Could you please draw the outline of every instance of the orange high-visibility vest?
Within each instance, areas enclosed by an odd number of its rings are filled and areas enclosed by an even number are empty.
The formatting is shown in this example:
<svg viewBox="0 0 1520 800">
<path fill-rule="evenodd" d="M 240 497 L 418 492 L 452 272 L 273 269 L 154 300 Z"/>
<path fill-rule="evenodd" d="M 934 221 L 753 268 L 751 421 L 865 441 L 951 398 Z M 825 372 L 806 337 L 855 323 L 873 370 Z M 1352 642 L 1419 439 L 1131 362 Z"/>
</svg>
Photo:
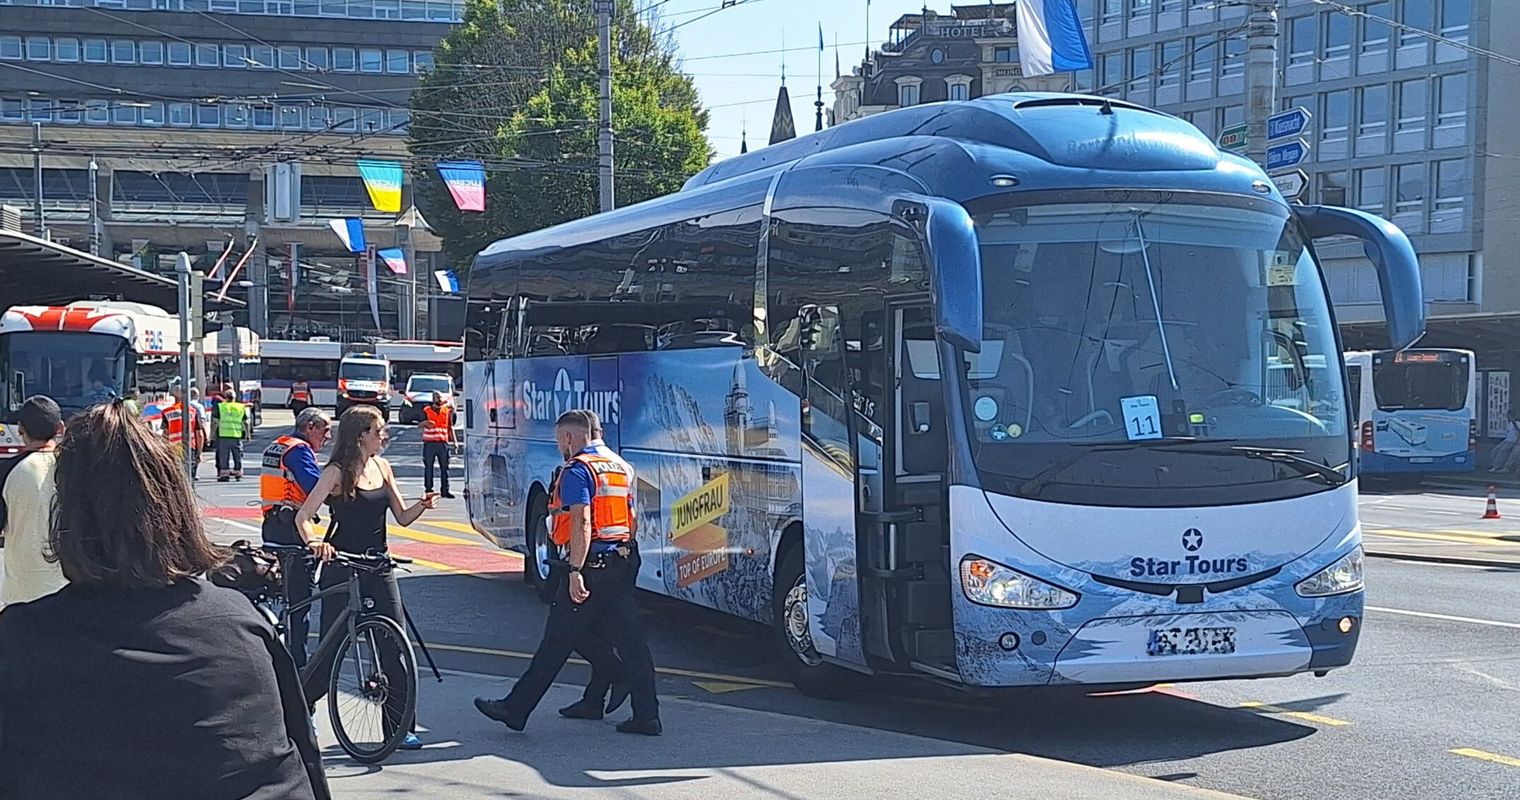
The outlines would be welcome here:
<svg viewBox="0 0 1520 800">
<path fill-rule="evenodd" d="M 591 537 L 593 541 L 627 542 L 632 536 L 633 502 L 630 470 L 622 461 L 590 453 L 580 453 L 564 465 L 555 481 L 551 494 L 551 511 L 553 522 L 551 541 L 560 546 L 568 545 L 571 537 L 571 518 L 560 498 L 560 486 L 564 473 L 576 463 L 584 464 L 593 478 L 591 510 Z"/>
<path fill-rule="evenodd" d="M 310 447 L 309 442 L 289 434 L 278 437 L 264 452 L 260 480 L 260 492 L 262 511 L 267 512 L 280 506 L 296 509 L 302 506 L 308 495 L 285 465 L 283 459 L 286 453 L 298 447 Z"/>
<path fill-rule="evenodd" d="M 164 431 L 169 442 L 175 444 L 181 444 L 185 437 L 185 409 L 183 404 L 177 403 L 163 409 L 161 413 L 163 421 Z"/>
<path fill-rule="evenodd" d="M 427 442 L 448 442 L 451 424 L 452 409 L 446 405 L 437 410 L 432 404 L 424 408 L 424 421 L 422 427 L 422 441 Z"/>
</svg>

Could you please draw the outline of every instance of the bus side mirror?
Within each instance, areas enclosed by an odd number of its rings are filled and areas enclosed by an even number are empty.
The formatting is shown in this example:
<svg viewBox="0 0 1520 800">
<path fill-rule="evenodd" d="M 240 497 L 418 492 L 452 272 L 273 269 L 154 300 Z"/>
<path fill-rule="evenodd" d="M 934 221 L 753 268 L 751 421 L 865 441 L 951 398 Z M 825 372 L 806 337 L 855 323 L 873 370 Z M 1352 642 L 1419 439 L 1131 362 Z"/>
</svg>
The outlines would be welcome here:
<svg viewBox="0 0 1520 800">
<path fill-rule="evenodd" d="M 1373 264 L 1378 275 L 1390 346 L 1393 350 L 1402 350 L 1414 344 L 1425 333 L 1426 315 L 1419 264 L 1413 246 L 1401 229 L 1384 219 L 1356 210 L 1327 206 L 1303 206 L 1295 209 L 1305 231 L 1311 239 L 1340 235 L 1353 236 L 1362 242 L 1365 254 Z"/>
<path fill-rule="evenodd" d="M 936 198 L 926 200 L 927 218 L 924 228 L 931 274 L 930 283 L 935 302 L 935 327 L 938 335 L 957 347 L 978 354 L 981 349 L 983 325 L 982 282 L 978 244 L 972 221 L 964 207 L 951 201 Z"/>
</svg>

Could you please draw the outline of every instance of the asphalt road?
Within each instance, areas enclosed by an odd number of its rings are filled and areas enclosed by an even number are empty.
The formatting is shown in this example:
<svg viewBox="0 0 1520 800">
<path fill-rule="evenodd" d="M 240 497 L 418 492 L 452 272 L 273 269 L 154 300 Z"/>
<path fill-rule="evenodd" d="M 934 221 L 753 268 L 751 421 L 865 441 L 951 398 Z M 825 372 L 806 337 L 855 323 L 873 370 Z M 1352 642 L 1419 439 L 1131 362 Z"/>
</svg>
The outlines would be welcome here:
<svg viewBox="0 0 1520 800">
<path fill-rule="evenodd" d="M 926 741 L 939 758 L 978 758 L 986 754 L 1026 754 L 1256 798 L 1520 798 L 1520 571 L 1369 559 L 1368 617 L 1355 664 L 1328 676 L 1178 685 L 1103 697 L 1036 691 L 977 696 L 917 680 L 865 679 L 851 696 L 827 702 L 803 697 L 779 681 L 765 629 L 646 594 L 643 609 L 661 673 L 661 692 L 671 708 L 732 716 L 735 725 L 779 724 L 777 737 L 752 743 L 771 762 L 818 761 L 777 742 L 786 725 L 834 726 L 810 736 L 843 743 L 860 730 L 898 737 L 909 750 Z M 522 671 L 541 631 L 545 608 L 520 583 L 521 558 L 486 547 L 468 528 L 462 500 L 454 500 L 408 529 L 392 529 L 393 548 L 426 564 L 403 580 L 403 595 L 440 666 L 457 672 L 444 689 L 425 688 L 420 722 L 457 739 L 456 725 L 474 726 L 467 689 L 502 693 Z M 1364 523 L 1368 530 L 1401 530 L 1434 535 L 1471 528 L 1483 502 L 1469 493 L 1439 491 L 1364 497 Z M 376 797 L 400 791 L 442 791 L 438 776 L 419 773 L 435 749 L 396 756 L 397 768 L 358 770 L 336 758 L 335 783 L 343 796 Z M 217 538 L 258 537 L 251 506 L 257 487 L 251 473 L 241 485 L 202 481 L 198 487 Z M 399 427 L 389 454 L 409 498 L 420 494 L 420 448 L 415 430 Z M 471 726 L 471 756 L 513 752 L 522 740 Z M 551 696 L 523 736 L 549 737 L 572 730 L 554 716 Z M 1515 521 L 1487 521 L 1481 532 L 1520 536 L 1519 503 Z M 551 786 L 587 786 L 542 766 L 534 778 Z M 573 664 L 560 680 L 579 685 L 589 670 Z M 793 786 L 791 796 L 821 796 Z"/>
</svg>

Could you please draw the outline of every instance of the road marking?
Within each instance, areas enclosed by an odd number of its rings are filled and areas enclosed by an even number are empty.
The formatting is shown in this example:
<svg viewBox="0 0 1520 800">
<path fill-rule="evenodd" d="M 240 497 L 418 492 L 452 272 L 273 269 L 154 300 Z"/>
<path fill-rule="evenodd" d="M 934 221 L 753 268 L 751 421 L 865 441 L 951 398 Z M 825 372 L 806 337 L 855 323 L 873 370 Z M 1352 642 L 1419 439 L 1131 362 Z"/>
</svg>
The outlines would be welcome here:
<svg viewBox="0 0 1520 800">
<path fill-rule="evenodd" d="M 1453 754 L 1512 767 L 1520 767 L 1520 759 L 1471 748 L 1457 748 L 1449 751 Z"/>
<path fill-rule="evenodd" d="M 468 524 L 445 520 L 428 520 L 417 523 L 442 529 L 451 530 L 469 534 L 471 539 L 480 544 L 485 544 L 484 540 L 476 530 Z"/>
<path fill-rule="evenodd" d="M 1260 713 L 1291 717 L 1319 724 L 1336 727 L 1351 725 L 1351 722 L 1313 713 L 1295 711 L 1277 706 L 1254 701 L 1249 701 L 1240 704 L 1240 708 Z"/>
<path fill-rule="evenodd" d="M 1465 544 L 1475 544 L 1496 547 L 1520 547 L 1520 543 L 1508 541 L 1491 536 L 1481 535 L 1468 535 L 1457 532 L 1422 532 L 1393 529 L 1377 529 L 1366 532 L 1371 535 L 1460 543 Z"/>
<path fill-rule="evenodd" d="M 728 683 L 744 684 L 758 688 L 793 688 L 790 683 L 748 677 L 661 667 L 657 667 L 656 672 L 663 675 Z M 430 648 L 436 650 L 491 656 L 523 660 L 531 660 L 534 654 L 522 652 L 471 646 L 429 643 Z M 568 662 L 588 666 L 588 662 L 578 658 L 571 658 Z"/>
<path fill-rule="evenodd" d="M 747 683 L 737 683 L 714 681 L 692 681 L 694 685 L 712 694 L 722 694 L 753 689 L 764 688 L 758 685 Z"/>
<path fill-rule="evenodd" d="M 1520 629 L 1520 623 L 1482 619 L 1435 613 L 1370 606 L 1366 606 L 1366 610 L 1392 614 L 1473 624 L 1514 629 Z"/>
</svg>

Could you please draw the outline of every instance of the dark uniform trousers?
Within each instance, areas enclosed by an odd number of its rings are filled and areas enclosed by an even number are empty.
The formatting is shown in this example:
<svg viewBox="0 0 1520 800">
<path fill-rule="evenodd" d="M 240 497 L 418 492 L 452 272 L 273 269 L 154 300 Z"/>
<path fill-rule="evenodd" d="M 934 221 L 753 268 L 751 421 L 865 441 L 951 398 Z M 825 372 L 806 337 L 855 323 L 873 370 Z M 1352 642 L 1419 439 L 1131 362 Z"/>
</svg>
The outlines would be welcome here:
<svg viewBox="0 0 1520 800">
<path fill-rule="evenodd" d="M 292 555 L 282 554 L 280 560 L 285 594 L 284 598 L 287 608 L 312 597 L 313 573 L 311 562 L 304 554 Z M 294 524 L 295 510 L 281 507 L 265 514 L 262 527 L 262 537 L 265 543 L 290 546 L 301 546 L 301 540 Z M 307 646 L 310 606 L 290 616 L 286 643 L 298 669 L 304 668 L 307 662 Z"/>
<path fill-rule="evenodd" d="M 580 605 L 570 600 L 567 580 L 559 579 L 542 641 L 530 664 L 504 701 L 511 713 L 525 718 L 535 709 L 573 651 L 578 651 L 593 663 L 593 686 L 588 686 L 586 697 L 601 697 L 611 676 L 626 678 L 630 685 L 634 719 L 658 719 L 658 703 L 652 654 L 642 632 L 634 590 L 637 561 L 636 551 L 629 557 L 615 555 L 593 556 L 582 572 L 590 596 Z M 608 647 L 616 647 L 621 666 Z M 602 689 L 593 696 L 593 687 L 600 682 Z"/>
</svg>

